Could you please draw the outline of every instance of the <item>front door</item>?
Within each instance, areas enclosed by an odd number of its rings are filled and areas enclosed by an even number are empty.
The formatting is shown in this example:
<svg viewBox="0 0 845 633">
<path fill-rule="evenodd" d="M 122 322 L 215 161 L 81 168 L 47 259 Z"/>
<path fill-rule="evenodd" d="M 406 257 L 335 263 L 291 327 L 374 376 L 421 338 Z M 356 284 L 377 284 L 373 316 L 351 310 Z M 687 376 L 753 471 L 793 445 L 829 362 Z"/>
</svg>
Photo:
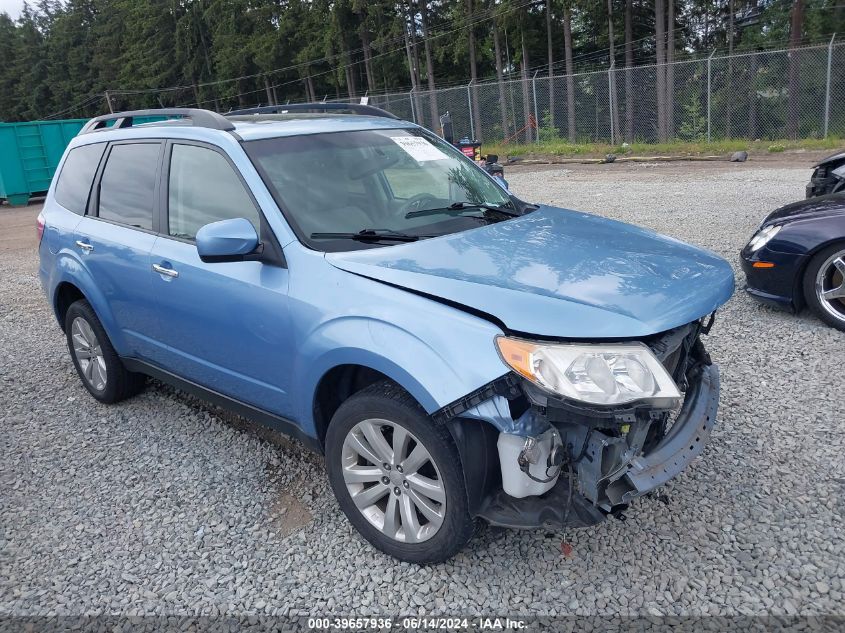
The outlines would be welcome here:
<svg viewBox="0 0 845 633">
<path fill-rule="evenodd" d="M 291 346 L 288 310 L 288 270 L 282 266 L 254 261 L 219 263 L 206 263 L 200 260 L 194 241 L 198 229 L 208 223 L 234 218 L 247 218 L 261 232 L 262 214 L 234 166 L 224 154 L 210 146 L 185 142 L 167 143 L 162 184 L 167 189 L 161 197 L 166 206 L 159 237 L 152 250 L 150 268 L 159 317 L 157 363 L 170 372 L 217 392 L 285 417 L 290 417 L 290 401 L 287 393 L 291 368 Z"/>
</svg>

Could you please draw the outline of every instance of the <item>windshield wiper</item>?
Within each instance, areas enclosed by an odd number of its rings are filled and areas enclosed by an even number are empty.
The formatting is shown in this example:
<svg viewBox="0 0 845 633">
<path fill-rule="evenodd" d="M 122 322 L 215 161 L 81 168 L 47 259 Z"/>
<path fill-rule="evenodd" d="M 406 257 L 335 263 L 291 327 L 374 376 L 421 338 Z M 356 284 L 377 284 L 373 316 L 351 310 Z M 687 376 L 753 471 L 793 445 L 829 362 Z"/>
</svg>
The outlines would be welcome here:
<svg viewBox="0 0 845 633">
<path fill-rule="evenodd" d="M 498 206 L 482 203 L 476 203 L 475 202 L 455 202 L 447 207 L 428 209 L 424 209 L 410 212 L 405 215 L 406 219 L 431 215 L 452 215 L 456 216 L 468 211 L 479 209 L 496 212 L 503 214 L 510 217 L 518 217 L 520 214 L 515 211 Z"/>
<path fill-rule="evenodd" d="M 397 232 L 387 229 L 363 229 L 357 233 L 349 232 L 317 232 L 310 235 L 311 239 L 348 239 L 362 241 L 376 241 L 385 240 L 407 242 L 412 242 L 424 238 L 434 237 L 430 235 L 413 235 L 401 232 Z"/>
</svg>

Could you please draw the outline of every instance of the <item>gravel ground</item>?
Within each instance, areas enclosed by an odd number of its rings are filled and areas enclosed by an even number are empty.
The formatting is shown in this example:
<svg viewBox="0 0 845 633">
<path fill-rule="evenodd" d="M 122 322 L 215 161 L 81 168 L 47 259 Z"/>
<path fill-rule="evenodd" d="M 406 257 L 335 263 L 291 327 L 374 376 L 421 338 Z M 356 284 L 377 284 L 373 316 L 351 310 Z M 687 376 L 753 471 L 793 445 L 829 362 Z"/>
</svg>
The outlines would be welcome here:
<svg viewBox="0 0 845 633">
<path fill-rule="evenodd" d="M 707 345 L 722 370 L 723 387 L 719 422 L 704 455 L 667 488 L 668 506 L 653 498 L 637 501 L 625 522 L 612 521 L 565 535 L 574 548 L 571 558 L 561 556 L 562 532 L 487 530 L 450 563 L 422 568 L 396 562 L 365 545 L 344 519 L 328 487 L 322 460 L 296 444 L 266 433 L 154 382 L 138 398 L 115 407 L 102 406 L 88 396 L 74 373 L 61 334 L 41 295 L 31 237 L 35 212 L 0 209 L 0 234 L 9 230 L 11 216 L 24 217 L 29 245 L 6 239 L 0 247 L 0 614 L 322 614 L 329 613 L 548 614 L 845 614 L 845 536 L 842 498 L 845 493 L 845 456 L 842 358 L 845 336 L 808 315 L 797 317 L 761 307 L 740 291 L 720 313 Z M 716 251 L 736 265 L 738 252 L 766 211 L 801 197 L 808 169 L 749 165 L 687 169 L 679 165 L 578 167 L 508 171 L 513 189 L 527 199 L 592 211 L 635 222 Z"/>
</svg>

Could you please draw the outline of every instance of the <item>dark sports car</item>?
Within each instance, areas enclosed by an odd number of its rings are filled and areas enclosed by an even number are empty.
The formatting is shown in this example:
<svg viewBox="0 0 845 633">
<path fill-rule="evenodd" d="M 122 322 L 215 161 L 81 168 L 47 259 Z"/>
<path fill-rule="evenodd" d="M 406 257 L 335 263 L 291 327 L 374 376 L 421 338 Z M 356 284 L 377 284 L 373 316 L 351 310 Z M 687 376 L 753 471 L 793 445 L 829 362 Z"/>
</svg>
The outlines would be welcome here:
<svg viewBox="0 0 845 633">
<path fill-rule="evenodd" d="M 806 305 L 828 324 L 845 331 L 845 193 L 807 199 L 787 205 L 769 214 L 741 253 L 742 266 L 746 276 L 748 292 L 755 298 L 770 304 L 797 312 Z"/>
</svg>

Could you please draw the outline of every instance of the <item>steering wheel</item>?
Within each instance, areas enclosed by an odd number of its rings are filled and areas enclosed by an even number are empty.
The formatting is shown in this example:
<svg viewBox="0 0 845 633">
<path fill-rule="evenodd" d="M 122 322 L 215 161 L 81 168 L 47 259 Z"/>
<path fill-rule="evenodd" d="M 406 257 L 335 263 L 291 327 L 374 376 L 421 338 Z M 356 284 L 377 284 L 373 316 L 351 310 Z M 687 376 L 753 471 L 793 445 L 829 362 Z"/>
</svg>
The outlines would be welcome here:
<svg viewBox="0 0 845 633">
<path fill-rule="evenodd" d="M 403 205 L 400 211 L 400 215 L 403 216 L 408 213 L 420 210 L 425 208 L 424 202 L 437 200 L 437 197 L 428 193 L 421 193 L 413 196 Z"/>
</svg>

